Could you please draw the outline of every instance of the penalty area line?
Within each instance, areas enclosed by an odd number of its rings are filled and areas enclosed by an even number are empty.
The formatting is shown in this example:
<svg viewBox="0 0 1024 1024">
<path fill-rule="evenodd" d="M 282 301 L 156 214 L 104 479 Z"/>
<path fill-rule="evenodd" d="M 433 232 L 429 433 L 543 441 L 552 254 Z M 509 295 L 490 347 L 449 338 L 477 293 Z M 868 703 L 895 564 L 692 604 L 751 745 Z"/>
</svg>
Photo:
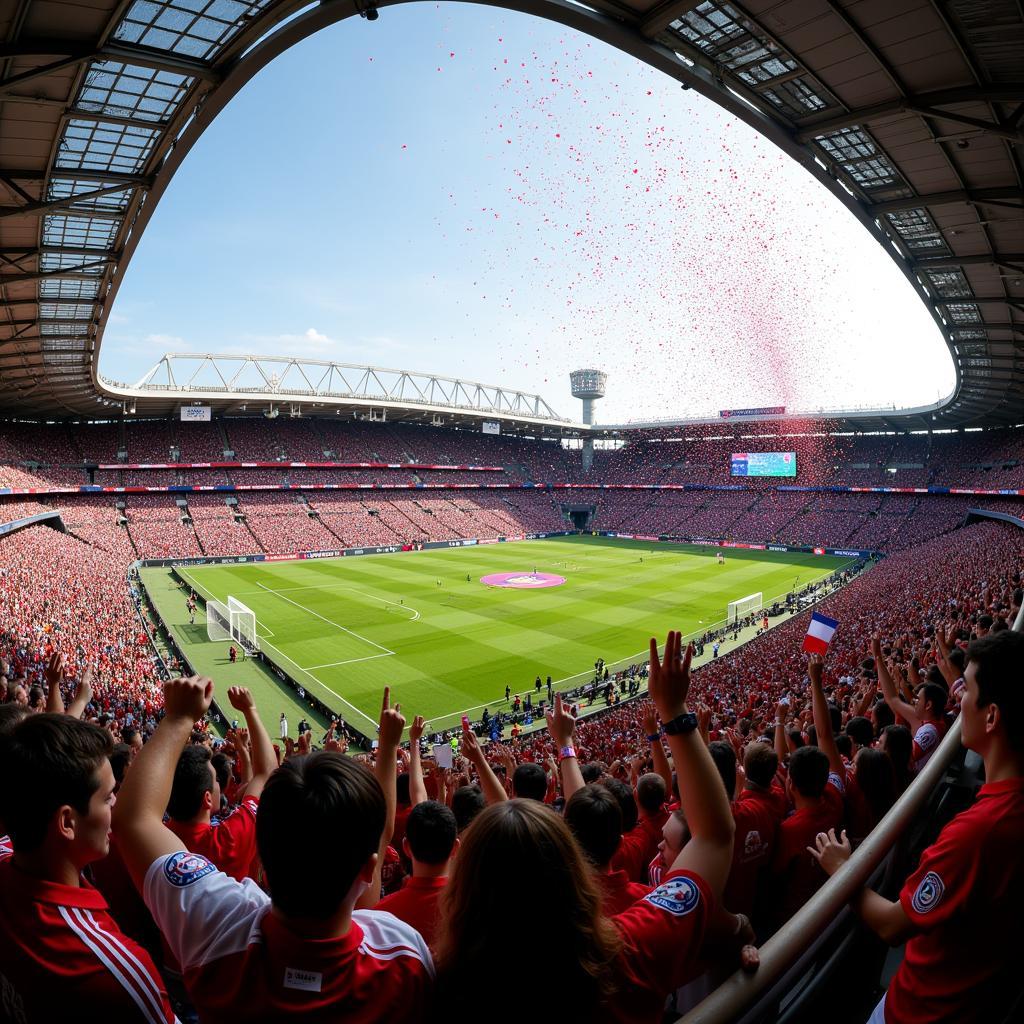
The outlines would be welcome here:
<svg viewBox="0 0 1024 1024">
<path fill-rule="evenodd" d="M 350 629 L 339 624 L 287 597 L 277 591 L 262 584 L 256 583 L 261 589 L 293 605 L 303 611 L 366 643 L 388 655 L 394 655 L 395 652 L 365 637 Z"/>
</svg>

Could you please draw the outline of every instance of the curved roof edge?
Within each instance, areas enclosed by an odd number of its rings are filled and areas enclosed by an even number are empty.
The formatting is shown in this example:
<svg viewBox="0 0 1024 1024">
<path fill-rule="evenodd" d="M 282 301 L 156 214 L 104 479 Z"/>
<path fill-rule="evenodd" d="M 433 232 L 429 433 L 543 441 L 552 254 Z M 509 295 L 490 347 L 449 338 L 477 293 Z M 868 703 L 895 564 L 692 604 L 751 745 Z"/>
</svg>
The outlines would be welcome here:
<svg viewBox="0 0 1024 1024">
<path fill-rule="evenodd" d="M 775 143 L 838 197 L 900 267 L 946 339 L 956 372 L 956 390 L 930 417 L 937 426 L 1013 423 L 1024 400 L 1024 366 L 1019 339 L 1024 333 L 1024 176 L 1019 156 L 1024 105 L 1020 52 L 1010 25 L 995 39 L 986 25 L 909 0 L 890 0 L 882 14 L 793 0 L 783 17 L 768 0 L 750 0 L 745 9 L 730 0 L 594 0 L 588 5 L 562 0 L 501 0 L 494 4 L 559 22 L 615 46 L 705 95 Z M 0 136 L 12 141 L 0 163 L 0 186 L 15 202 L 0 209 L 0 393 L 9 412 L 23 416 L 83 416 L 124 399 L 99 376 L 97 362 L 103 330 L 130 258 L 163 192 L 189 150 L 233 96 L 278 54 L 318 30 L 354 14 L 373 15 L 389 3 L 355 0 L 313 5 L 297 0 L 254 0 L 230 16 L 216 0 L 101 0 L 87 8 L 57 0 L 0 23 Z M 913 18 L 915 46 L 907 48 L 905 20 Z M 912 424 L 917 413 L 885 413 Z"/>
</svg>

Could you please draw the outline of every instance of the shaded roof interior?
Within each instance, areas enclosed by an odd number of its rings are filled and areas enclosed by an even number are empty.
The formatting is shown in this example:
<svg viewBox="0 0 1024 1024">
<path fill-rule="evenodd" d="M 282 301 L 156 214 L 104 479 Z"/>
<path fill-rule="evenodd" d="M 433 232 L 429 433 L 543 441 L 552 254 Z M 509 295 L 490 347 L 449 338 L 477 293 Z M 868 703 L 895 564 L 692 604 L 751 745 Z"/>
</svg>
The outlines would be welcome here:
<svg viewBox="0 0 1024 1024">
<path fill-rule="evenodd" d="M 524 0 L 520 9 L 575 25 L 662 68 L 748 120 L 802 162 L 842 199 L 900 266 L 938 322 L 957 368 L 957 389 L 946 406 L 928 415 L 884 418 L 907 428 L 1018 423 L 1024 403 L 1024 182 L 1020 161 L 1024 127 L 1024 12 L 1017 0 L 795 0 L 738 4 L 715 0 L 655 4 L 591 1 L 592 10 Z M 216 112 L 268 58 L 254 44 L 302 6 L 285 0 L 139 0 L 78 3 L 0 0 L 0 396 L 5 414 L 30 418 L 108 415 L 127 395 L 99 378 L 96 365 L 104 323 L 137 238 L 181 157 Z M 182 398 L 168 391 L 130 396 L 139 414 L 169 415 Z M 337 20 L 368 6 L 344 1 L 322 16 Z M 212 393 L 207 397 L 221 412 L 237 408 L 239 398 Z M 863 421 L 867 429 L 883 424 L 877 416 Z M 301 33 L 301 15 L 287 31 Z"/>
</svg>

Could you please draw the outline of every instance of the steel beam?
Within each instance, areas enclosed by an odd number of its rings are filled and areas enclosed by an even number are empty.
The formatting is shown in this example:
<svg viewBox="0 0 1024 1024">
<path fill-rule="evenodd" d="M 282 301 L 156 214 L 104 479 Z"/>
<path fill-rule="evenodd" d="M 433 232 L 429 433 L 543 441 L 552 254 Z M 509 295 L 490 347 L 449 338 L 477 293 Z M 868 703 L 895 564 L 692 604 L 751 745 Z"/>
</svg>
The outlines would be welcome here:
<svg viewBox="0 0 1024 1024">
<path fill-rule="evenodd" d="M 954 268 L 962 266 L 983 265 L 992 265 L 1005 266 L 1024 273 L 1024 253 L 991 253 L 959 256 L 939 257 L 923 257 L 911 260 L 912 265 L 919 269 L 925 269 Z"/>
<path fill-rule="evenodd" d="M 666 2 L 660 3 L 640 22 L 639 29 L 644 36 L 652 38 L 665 29 L 684 14 L 699 6 L 701 0 L 666 0 Z"/>
</svg>

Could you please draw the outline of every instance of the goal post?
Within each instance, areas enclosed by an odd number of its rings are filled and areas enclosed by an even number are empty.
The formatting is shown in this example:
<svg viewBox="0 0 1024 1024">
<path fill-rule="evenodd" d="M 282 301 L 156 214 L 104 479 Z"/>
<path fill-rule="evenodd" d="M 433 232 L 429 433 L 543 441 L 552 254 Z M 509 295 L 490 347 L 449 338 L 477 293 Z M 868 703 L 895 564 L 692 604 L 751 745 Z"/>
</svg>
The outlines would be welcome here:
<svg viewBox="0 0 1024 1024">
<path fill-rule="evenodd" d="M 206 603 L 207 631 L 208 639 L 215 642 L 232 641 L 240 644 L 248 650 L 254 651 L 259 648 L 256 626 L 255 613 L 245 605 L 230 595 L 226 604 L 210 598 Z"/>
<path fill-rule="evenodd" d="M 728 603 L 727 610 L 727 623 L 733 624 L 741 620 L 748 615 L 763 608 L 763 594 L 759 592 Z"/>
<path fill-rule="evenodd" d="M 256 630 L 256 620 L 254 612 L 235 598 L 229 595 L 228 604 L 230 631 L 232 638 L 236 640 L 247 650 L 253 651 L 258 650 L 259 646 Z"/>
</svg>

